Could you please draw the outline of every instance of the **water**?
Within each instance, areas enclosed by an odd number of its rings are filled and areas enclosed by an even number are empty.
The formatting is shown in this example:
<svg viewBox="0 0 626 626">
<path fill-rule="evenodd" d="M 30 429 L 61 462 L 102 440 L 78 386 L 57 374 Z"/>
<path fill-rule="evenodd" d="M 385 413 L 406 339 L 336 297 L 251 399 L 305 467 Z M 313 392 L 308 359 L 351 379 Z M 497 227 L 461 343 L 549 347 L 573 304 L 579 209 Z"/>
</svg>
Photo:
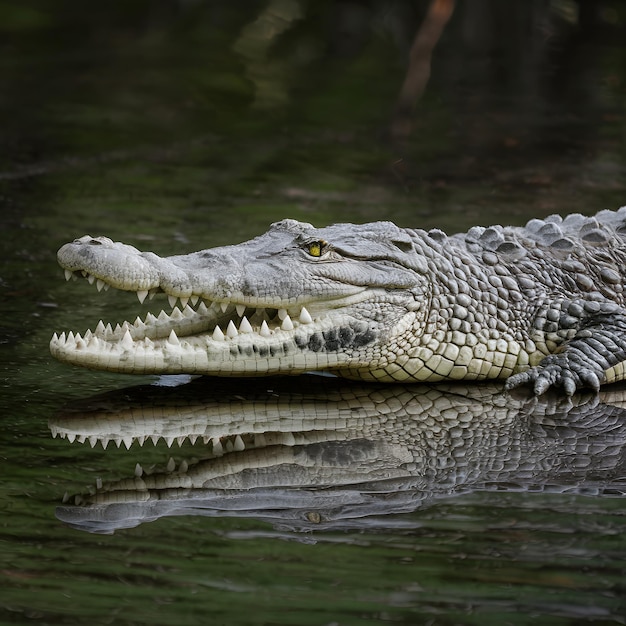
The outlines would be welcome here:
<svg viewBox="0 0 626 626">
<path fill-rule="evenodd" d="M 53 11 L 37 2 L 0 5 L 3 36 L 0 150 L 0 289 L 2 457 L 0 560 L 0 619 L 1 623 L 95 624 L 359 624 L 382 622 L 417 624 L 625 623 L 624 499 L 599 488 L 609 475 L 594 475 L 593 489 L 557 491 L 543 488 L 470 490 L 347 528 L 312 524 L 304 530 L 246 515 L 178 515 L 103 535 L 73 529 L 54 517 L 66 494 L 85 494 L 94 486 L 134 476 L 136 465 L 165 467 L 171 454 L 179 464 L 184 454 L 163 445 L 103 450 L 52 437 L 48 424 L 63 406 L 102 392 L 155 381 L 77 370 L 52 361 L 46 346 L 54 330 L 93 326 L 100 319 L 135 319 L 139 304 L 129 294 L 98 293 L 86 283 L 65 284 L 54 258 L 59 245 L 85 233 L 105 235 L 165 255 L 240 241 L 264 231 L 270 222 L 287 216 L 316 223 L 390 219 L 401 225 L 462 230 L 473 224 L 517 223 L 553 212 L 589 212 L 623 205 L 626 196 L 624 8 L 616 2 L 581 3 L 580 25 L 575 2 L 510 2 L 507 11 L 492 2 L 456 6 L 433 52 L 432 72 L 407 124 L 392 122 L 411 44 L 428 3 L 316 4 L 284 0 L 239 7 L 207 2 L 107 3 L 98 7 L 62 0 Z M 188 450 L 190 460 L 203 452 Z"/>
</svg>

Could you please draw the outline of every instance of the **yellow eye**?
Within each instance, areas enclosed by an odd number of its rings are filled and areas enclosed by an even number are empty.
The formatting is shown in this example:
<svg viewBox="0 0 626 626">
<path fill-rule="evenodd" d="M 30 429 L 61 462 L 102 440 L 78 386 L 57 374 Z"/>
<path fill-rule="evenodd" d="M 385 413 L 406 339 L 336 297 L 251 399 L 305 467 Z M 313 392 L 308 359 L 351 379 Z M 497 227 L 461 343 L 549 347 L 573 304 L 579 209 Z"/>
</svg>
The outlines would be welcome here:
<svg viewBox="0 0 626 626">
<path fill-rule="evenodd" d="M 308 253 L 314 257 L 318 257 L 322 256 L 324 247 L 327 245 L 325 241 L 315 241 L 308 244 Z"/>
</svg>

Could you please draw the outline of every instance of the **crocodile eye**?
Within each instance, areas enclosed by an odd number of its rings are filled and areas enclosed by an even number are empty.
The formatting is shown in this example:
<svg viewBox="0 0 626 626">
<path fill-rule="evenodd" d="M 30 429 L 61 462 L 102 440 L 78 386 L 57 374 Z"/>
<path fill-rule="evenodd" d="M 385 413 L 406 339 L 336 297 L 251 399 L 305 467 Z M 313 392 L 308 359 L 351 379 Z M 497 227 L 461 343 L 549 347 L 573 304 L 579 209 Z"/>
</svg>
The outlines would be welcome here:
<svg viewBox="0 0 626 626">
<path fill-rule="evenodd" d="M 321 257 L 324 252 L 327 245 L 327 241 L 319 240 L 308 243 L 307 250 L 310 255 L 314 257 Z"/>
</svg>

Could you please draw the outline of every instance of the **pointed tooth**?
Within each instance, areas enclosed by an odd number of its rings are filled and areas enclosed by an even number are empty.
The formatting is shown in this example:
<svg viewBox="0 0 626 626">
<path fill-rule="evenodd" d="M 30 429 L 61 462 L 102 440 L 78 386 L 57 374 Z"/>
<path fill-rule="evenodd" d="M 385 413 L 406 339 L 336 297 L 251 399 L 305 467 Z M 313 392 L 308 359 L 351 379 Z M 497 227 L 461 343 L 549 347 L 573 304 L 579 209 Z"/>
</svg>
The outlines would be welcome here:
<svg viewBox="0 0 626 626">
<path fill-rule="evenodd" d="M 271 332 L 265 320 L 264 320 L 261 325 L 260 329 L 259 334 L 264 337 L 269 337 L 271 334 Z"/>
<path fill-rule="evenodd" d="M 223 341 L 225 338 L 224 334 L 219 326 L 216 326 L 214 330 L 211 338 L 217 341 Z"/>
<path fill-rule="evenodd" d="M 97 325 L 94 332 L 97 335 L 103 335 L 105 331 L 105 327 L 102 320 L 100 320 Z"/>
<path fill-rule="evenodd" d="M 95 276 L 91 275 L 87 275 L 86 278 L 89 283 L 89 285 L 90 283 L 92 286 L 96 279 Z"/>
<path fill-rule="evenodd" d="M 140 447 L 143 447 L 146 437 L 145 435 L 141 435 L 141 436 L 136 437 L 135 441 L 137 442 Z"/>
<path fill-rule="evenodd" d="M 178 307 L 174 307 L 170 315 L 170 318 L 174 320 L 179 320 L 183 319 L 183 315 L 181 311 Z"/>
<path fill-rule="evenodd" d="M 193 317 L 197 314 L 196 313 L 191 307 L 187 305 L 182 312 L 185 317 L 189 318 Z"/>
<path fill-rule="evenodd" d="M 225 313 L 228 307 L 228 303 L 224 302 L 220 302 L 219 305 L 222 312 L 223 313 Z"/>
<path fill-rule="evenodd" d="M 198 302 L 199 298 L 200 297 L 196 295 L 192 295 L 190 298 L 190 300 L 192 304 L 192 306 L 195 306 Z"/>
<path fill-rule="evenodd" d="M 163 438 L 165 442 L 168 447 L 168 448 L 172 446 L 173 443 L 175 438 L 173 437 L 166 436 L 164 437 Z"/>
<path fill-rule="evenodd" d="M 233 338 L 237 336 L 238 332 L 232 320 L 230 320 L 228 325 L 227 327 L 226 334 L 229 338 Z"/>
<path fill-rule="evenodd" d="M 126 330 L 126 331 L 122 339 L 121 344 L 124 349 L 128 349 L 132 348 L 133 344 L 133 340 L 129 330 Z"/>
<path fill-rule="evenodd" d="M 293 330 L 294 327 L 291 319 L 288 314 L 283 320 L 281 325 L 281 329 L 287 331 Z"/>
<path fill-rule="evenodd" d="M 131 436 L 125 436 L 127 437 L 123 437 L 123 442 L 127 450 L 131 448 L 133 441 L 133 437 Z"/>
<path fill-rule="evenodd" d="M 64 344 L 66 343 L 66 336 L 65 332 L 62 332 L 58 339 L 59 344 L 63 345 Z"/>
<path fill-rule="evenodd" d="M 83 338 L 85 342 L 90 342 L 93 336 L 93 335 L 92 331 L 88 329 L 85 333 Z"/>
<path fill-rule="evenodd" d="M 142 467 L 138 462 L 135 467 L 135 469 L 134 473 L 135 477 L 141 478 L 143 476 L 144 472 L 144 471 Z"/>
<path fill-rule="evenodd" d="M 244 333 L 252 333 L 253 331 L 252 327 L 249 322 L 247 318 L 244 316 L 241 321 L 239 328 L 239 332 Z"/>
<path fill-rule="evenodd" d="M 172 295 L 168 295 L 168 301 L 171 307 L 174 308 L 176 305 L 178 299 L 177 297 Z"/>
<path fill-rule="evenodd" d="M 180 297 L 181 307 L 183 309 L 186 307 L 189 301 L 189 298 L 187 297 Z"/>
<path fill-rule="evenodd" d="M 186 473 L 188 469 L 188 463 L 187 461 L 183 459 L 180 464 L 179 467 L 179 473 Z"/>
<path fill-rule="evenodd" d="M 142 305 L 148 295 L 148 290 L 138 290 L 136 293 L 138 300 Z"/>
<path fill-rule="evenodd" d="M 197 313 L 203 315 L 209 314 L 208 313 L 208 309 L 204 302 L 202 301 L 201 301 L 197 308 Z"/>
<path fill-rule="evenodd" d="M 172 329 L 168 338 L 167 342 L 173 345 L 178 346 L 180 346 L 180 342 L 174 330 L 175 329 Z"/>
<path fill-rule="evenodd" d="M 219 438 L 216 437 L 211 439 L 212 444 L 212 448 L 213 454 L 217 456 L 221 456 L 224 453 L 222 444 Z"/>
<path fill-rule="evenodd" d="M 158 321 L 162 322 L 166 322 L 170 320 L 170 318 L 168 314 L 163 310 L 162 309 L 158 316 Z"/>
<path fill-rule="evenodd" d="M 243 440 L 240 435 L 235 436 L 234 445 L 234 450 L 237 451 L 241 451 L 245 450 L 245 445 Z"/>
<path fill-rule="evenodd" d="M 155 435 L 151 435 L 150 438 L 154 446 L 156 446 L 158 443 L 161 437 L 160 435 L 156 434 Z"/>
<path fill-rule="evenodd" d="M 98 441 L 98 440 L 97 436 L 94 435 L 89 437 L 89 443 L 92 449 L 93 448 L 94 448 Z"/>
<path fill-rule="evenodd" d="M 278 316 L 280 320 L 284 320 L 288 315 L 287 311 L 284 309 L 278 309 Z"/>
<path fill-rule="evenodd" d="M 138 316 L 135 320 L 133 326 L 136 328 L 141 328 L 145 327 L 145 324 L 142 319 Z"/>
<path fill-rule="evenodd" d="M 173 472 L 175 469 L 175 462 L 173 458 L 174 457 L 170 457 L 167 464 L 166 469 L 169 472 Z"/>
<path fill-rule="evenodd" d="M 67 281 L 71 280 L 72 276 L 73 276 L 73 272 L 68 269 L 65 269 L 64 272 L 65 280 Z"/>
<path fill-rule="evenodd" d="M 156 295 L 159 291 L 156 287 L 155 289 L 151 289 L 148 296 L 149 300 L 152 300 Z"/>
<path fill-rule="evenodd" d="M 146 325 L 152 325 L 157 321 L 157 317 L 155 317 L 152 313 L 148 312 L 145 318 L 145 321 Z"/>
<path fill-rule="evenodd" d="M 238 316 L 242 317 L 245 311 L 246 307 L 244 304 L 237 304 L 236 307 L 236 309 Z"/>
<path fill-rule="evenodd" d="M 69 331 L 67 338 L 67 342 L 74 342 L 74 335 L 72 331 Z"/>
<path fill-rule="evenodd" d="M 105 283 L 101 279 L 97 279 L 96 284 L 97 289 L 100 293 L 105 286 Z"/>
<path fill-rule="evenodd" d="M 57 334 L 56 331 L 53 335 L 52 340 L 53 343 L 58 343 L 59 339 Z"/>
<path fill-rule="evenodd" d="M 311 316 L 305 307 L 302 307 L 299 318 L 299 321 L 304 324 L 308 324 L 313 322 L 311 321 L 313 321 Z"/>
<path fill-rule="evenodd" d="M 110 440 L 110 438 L 106 437 L 99 440 L 101 444 L 103 449 L 106 450 L 107 447 Z"/>
<path fill-rule="evenodd" d="M 176 440 L 178 445 L 180 448 L 185 442 L 187 438 L 187 435 L 182 435 L 178 437 L 177 438 Z"/>
</svg>

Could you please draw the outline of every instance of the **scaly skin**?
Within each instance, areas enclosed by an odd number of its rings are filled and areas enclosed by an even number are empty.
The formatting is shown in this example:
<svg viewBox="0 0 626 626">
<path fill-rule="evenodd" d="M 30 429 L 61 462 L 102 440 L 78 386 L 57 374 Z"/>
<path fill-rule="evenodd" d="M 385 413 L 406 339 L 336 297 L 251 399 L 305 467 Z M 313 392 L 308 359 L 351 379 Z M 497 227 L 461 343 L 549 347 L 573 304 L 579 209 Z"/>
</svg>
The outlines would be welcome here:
<svg viewBox="0 0 626 626">
<path fill-rule="evenodd" d="M 528 391 L 502 392 L 501 385 L 443 384 L 426 386 L 360 384 L 306 374 L 302 380 L 284 379 L 250 380 L 243 389 L 239 381 L 199 379 L 178 388 L 138 387 L 102 395 L 72 405 L 49 423 L 52 435 L 107 448 L 124 445 L 149 466 L 158 450 L 145 449 L 161 442 L 174 447 L 178 460 L 145 472 L 139 463 L 133 477 L 99 484 L 89 493 L 71 499 L 57 511 L 58 517 L 85 531 L 108 532 L 170 515 L 225 515 L 250 516 L 305 529 L 384 524 L 384 515 L 412 510 L 443 498 L 480 490 L 543 490 L 559 493 L 626 493 L 626 393 L 623 386 L 567 398 L 553 391 L 538 399 Z"/>
<path fill-rule="evenodd" d="M 52 337 L 51 353 L 60 360 L 89 368 L 132 373 L 187 373 L 225 376 L 295 374 L 322 369 L 352 379 L 387 382 L 506 379 L 508 388 L 529 383 L 538 395 L 555 385 L 570 395 L 583 386 L 597 390 L 602 383 L 625 379 L 626 317 L 624 294 L 626 207 L 614 212 L 604 210 L 591 219 L 576 215 L 533 220 L 524 227 L 474 227 L 465 234 L 448 237 L 443 232 L 402 229 L 387 221 L 361 225 L 339 224 L 320 229 L 289 219 L 272 225 L 266 234 L 241 244 L 165 258 L 104 238 L 83 237 L 59 249 L 58 258 L 68 277 L 82 274 L 98 285 L 136 292 L 142 303 L 148 295 L 165 293 L 174 307 L 180 297 L 182 308 L 112 328 L 100 322 L 94 331 Z"/>
</svg>

